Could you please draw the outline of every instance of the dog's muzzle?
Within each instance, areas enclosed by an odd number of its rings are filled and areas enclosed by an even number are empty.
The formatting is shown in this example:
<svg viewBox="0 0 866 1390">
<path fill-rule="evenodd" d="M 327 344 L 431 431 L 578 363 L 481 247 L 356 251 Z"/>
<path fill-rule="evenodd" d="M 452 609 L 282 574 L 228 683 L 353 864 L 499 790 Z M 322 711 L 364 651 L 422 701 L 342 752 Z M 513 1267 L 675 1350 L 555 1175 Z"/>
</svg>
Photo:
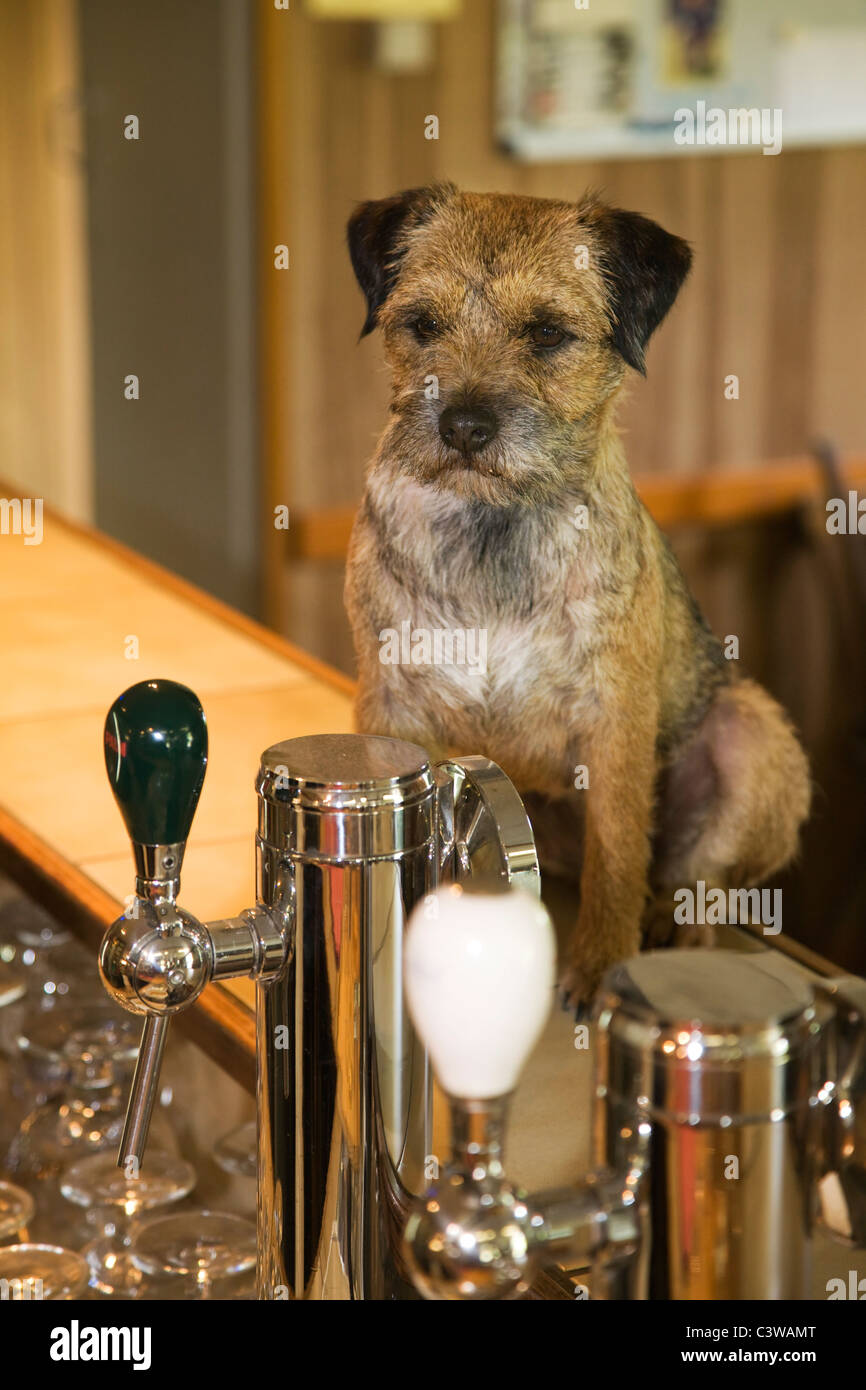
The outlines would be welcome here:
<svg viewBox="0 0 866 1390">
<path fill-rule="evenodd" d="M 499 425 L 496 415 L 487 406 L 465 405 L 448 406 L 439 417 L 439 433 L 445 444 L 468 457 L 485 447 L 497 434 Z"/>
</svg>

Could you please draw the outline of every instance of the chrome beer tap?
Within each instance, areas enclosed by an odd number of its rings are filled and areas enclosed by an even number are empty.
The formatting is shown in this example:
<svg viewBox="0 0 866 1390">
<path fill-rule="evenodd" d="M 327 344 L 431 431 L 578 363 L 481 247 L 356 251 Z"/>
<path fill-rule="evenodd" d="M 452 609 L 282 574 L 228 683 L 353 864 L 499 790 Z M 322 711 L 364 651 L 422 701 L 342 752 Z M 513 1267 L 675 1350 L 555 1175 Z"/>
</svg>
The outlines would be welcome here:
<svg viewBox="0 0 866 1390">
<path fill-rule="evenodd" d="M 845 976 L 821 981 L 816 986 L 817 999 L 830 1010 L 831 1025 L 826 1031 L 820 1097 L 824 1105 L 824 1123 L 820 1153 L 819 1203 L 818 1220 L 831 1235 L 843 1244 L 866 1249 L 866 979 Z"/>
<path fill-rule="evenodd" d="M 152 680 L 135 685 L 116 700 L 105 723 L 105 755 L 109 778 L 133 843 L 137 889 L 125 914 L 105 932 L 99 966 L 110 995 L 146 1020 L 118 1164 L 142 1164 L 170 1016 L 191 1004 L 210 981 L 245 975 L 257 981 L 259 1297 L 273 1299 L 369 1299 L 418 1297 L 405 1269 L 401 1236 L 411 1199 L 421 1190 L 430 1141 L 432 1094 L 427 1059 L 404 1008 L 402 935 L 409 913 L 442 883 L 480 876 L 516 883 L 537 897 L 540 879 L 531 828 L 515 788 L 496 765 L 478 756 L 432 765 L 423 749 L 397 740 L 355 734 L 294 738 L 264 750 L 258 774 L 258 905 L 230 919 L 202 924 L 178 904 L 181 862 L 207 764 L 205 715 L 193 691 L 168 680 Z"/>
<path fill-rule="evenodd" d="M 631 1257 L 638 1244 L 637 1202 L 641 1165 L 625 1164 L 619 1173 L 600 1171 L 587 1174 L 576 1186 L 527 1195 L 505 1175 L 504 1136 L 509 1103 L 521 1070 L 546 1021 L 553 1000 L 556 953 L 553 927 L 542 903 L 508 886 L 471 883 L 444 887 L 410 919 L 406 955 L 406 987 L 410 1011 L 451 1109 L 451 1153 L 449 1161 L 408 1214 L 404 1236 L 406 1261 L 416 1285 L 426 1298 L 482 1300 L 519 1297 L 526 1292 L 543 1263 L 567 1257 L 570 1264 L 592 1263 L 599 1287 L 608 1264 Z"/>
<path fill-rule="evenodd" d="M 174 682 L 153 680 L 133 686 L 115 701 L 107 716 L 104 734 L 106 770 L 132 843 L 136 876 L 135 894 L 126 912 L 107 930 L 100 949 L 99 968 L 106 990 L 126 1009 L 145 1018 L 117 1165 L 135 1172 L 142 1164 L 171 1015 L 193 1004 L 209 981 L 243 974 L 261 978 L 280 969 L 289 947 L 291 920 L 287 902 L 278 901 L 268 908 L 259 907 L 233 919 L 204 925 L 177 903 L 181 870 L 187 839 L 205 777 L 208 749 L 205 715 L 194 692 Z"/>
<path fill-rule="evenodd" d="M 504 1169 L 504 1132 L 509 1096 L 550 1007 L 553 960 L 552 932 L 541 905 L 518 895 L 451 885 L 408 924 L 406 984 L 410 1010 L 452 1109 L 451 1162 L 412 1207 L 405 1230 L 406 1259 L 416 1285 L 430 1299 L 482 1299 L 520 1296 L 546 1261 L 589 1268 L 594 1299 L 801 1299 L 811 1297 L 811 1247 L 816 1218 L 851 1245 L 865 1243 L 866 982 L 857 979 L 821 980 L 774 951 L 666 950 L 636 956 L 607 973 L 594 1010 L 595 1168 L 571 1188 L 528 1195 L 514 1185 Z"/>
</svg>

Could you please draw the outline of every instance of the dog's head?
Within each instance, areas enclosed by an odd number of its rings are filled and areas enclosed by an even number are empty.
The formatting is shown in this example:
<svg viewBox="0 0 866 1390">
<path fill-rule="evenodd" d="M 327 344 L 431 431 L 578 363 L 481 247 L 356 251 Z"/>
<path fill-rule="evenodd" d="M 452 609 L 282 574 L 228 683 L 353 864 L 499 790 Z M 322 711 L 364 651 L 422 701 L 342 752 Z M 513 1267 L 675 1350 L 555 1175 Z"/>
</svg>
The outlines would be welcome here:
<svg viewBox="0 0 866 1390">
<path fill-rule="evenodd" d="M 623 379 L 626 364 L 643 373 L 645 347 L 675 299 L 692 259 L 686 243 L 640 215 L 610 208 L 592 196 L 577 204 L 508 195 L 460 193 L 453 184 L 438 184 L 359 205 L 348 225 L 351 260 L 368 305 L 362 335 L 381 326 L 393 379 L 391 454 L 416 478 L 456 490 L 464 496 L 500 504 L 550 495 L 573 471 L 582 450 L 590 453 L 603 408 Z"/>
</svg>

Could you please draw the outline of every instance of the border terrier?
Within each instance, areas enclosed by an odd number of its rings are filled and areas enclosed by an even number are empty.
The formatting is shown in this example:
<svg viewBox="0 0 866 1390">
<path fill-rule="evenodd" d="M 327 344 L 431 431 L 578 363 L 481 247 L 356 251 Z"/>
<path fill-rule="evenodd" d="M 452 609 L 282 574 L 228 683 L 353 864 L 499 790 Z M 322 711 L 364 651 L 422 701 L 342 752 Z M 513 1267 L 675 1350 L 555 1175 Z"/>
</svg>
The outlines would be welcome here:
<svg viewBox="0 0 866 1390">
<path fill-rule="evenodd" d="M 371 463 L 350 546 L 345 596 L 360 670 L 356 714 L 360 730 L 409 739 L 442 758 L 459 748 L 483 753 L 501 765 L 527 799 L 543 864 L 580 881 L 580 904 L 561 984 L 571 1004 L 590 1000 L 606 968 L 673 931 L 673 893 L 700 880 L 725 892 L 758 884 L 794 857 L 811 796 L 808 763 L 784 711 L 759 685 L 737 675 L 692 597 L 674 555 L 634 490 L 614 421 L 616 401 L 627 367 L 644 374 L 647 342 L 670 309 L 691 265 L 689 245 L 639 214 L 612 208 L 591 194 L 578 204 L 523 196 L 465 193 L 447 182 L 360 204 L 348 224 L 349 253 L 368 308 L 361 336 L 380 326 L 392 379 L 391 413 Z M 485 633 L 485 666 L 432 660 L 416 636 L 444 631 Z M 410 638 L 402 660 L 384 660 L 383 635 L 401 630 Z"/>
</svg>

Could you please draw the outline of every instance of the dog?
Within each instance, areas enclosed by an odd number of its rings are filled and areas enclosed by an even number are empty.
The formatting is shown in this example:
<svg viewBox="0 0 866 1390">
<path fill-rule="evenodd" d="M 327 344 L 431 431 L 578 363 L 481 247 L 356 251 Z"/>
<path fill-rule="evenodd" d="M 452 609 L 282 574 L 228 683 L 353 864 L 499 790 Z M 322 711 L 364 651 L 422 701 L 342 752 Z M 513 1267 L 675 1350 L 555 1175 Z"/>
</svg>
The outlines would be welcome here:
<svg viewBox="0 0 866 1390">
<path fill-rule="evenodd" d="M 810 768 L 783 709 L 757 683 L 739 676 L 693 600 L 673 553 L 635 492 L 615 426 L 616 400 L 628 368 L 644 373 L 647 344 L 673 303 L 692 263 L 688 244 L 650 220 L 589 195 L 577 204 L 522 196 L 468 193 L 446 182 L 359 204 L 348 224 L 348 245 L 367 310 L 362 336 L 380 327 L 392 380 L 390 415 L 371 463 L 350 543 L 345 592 L 359 672 L 356 717 L 359 730 L 411 740 L 440 758 L 459 748 L 485 754 L 501 766 L 527 800 L 544 867 L 572 874 L 580 883 L 579 912 L 561 983 L 570 1004 L 590 1001 L 606 969 L 648 944 L 708 940 L 702 931 L 672 934 L 674 893 L 698 881 L 725 890 L 756 885 L 792 860 L 810 803 Z M 432 661 L 420 633 L 484 633 L 485 662 Z M 383 633 L 405 634 L 404 660 L 384 659 Z"/>
</svg>

